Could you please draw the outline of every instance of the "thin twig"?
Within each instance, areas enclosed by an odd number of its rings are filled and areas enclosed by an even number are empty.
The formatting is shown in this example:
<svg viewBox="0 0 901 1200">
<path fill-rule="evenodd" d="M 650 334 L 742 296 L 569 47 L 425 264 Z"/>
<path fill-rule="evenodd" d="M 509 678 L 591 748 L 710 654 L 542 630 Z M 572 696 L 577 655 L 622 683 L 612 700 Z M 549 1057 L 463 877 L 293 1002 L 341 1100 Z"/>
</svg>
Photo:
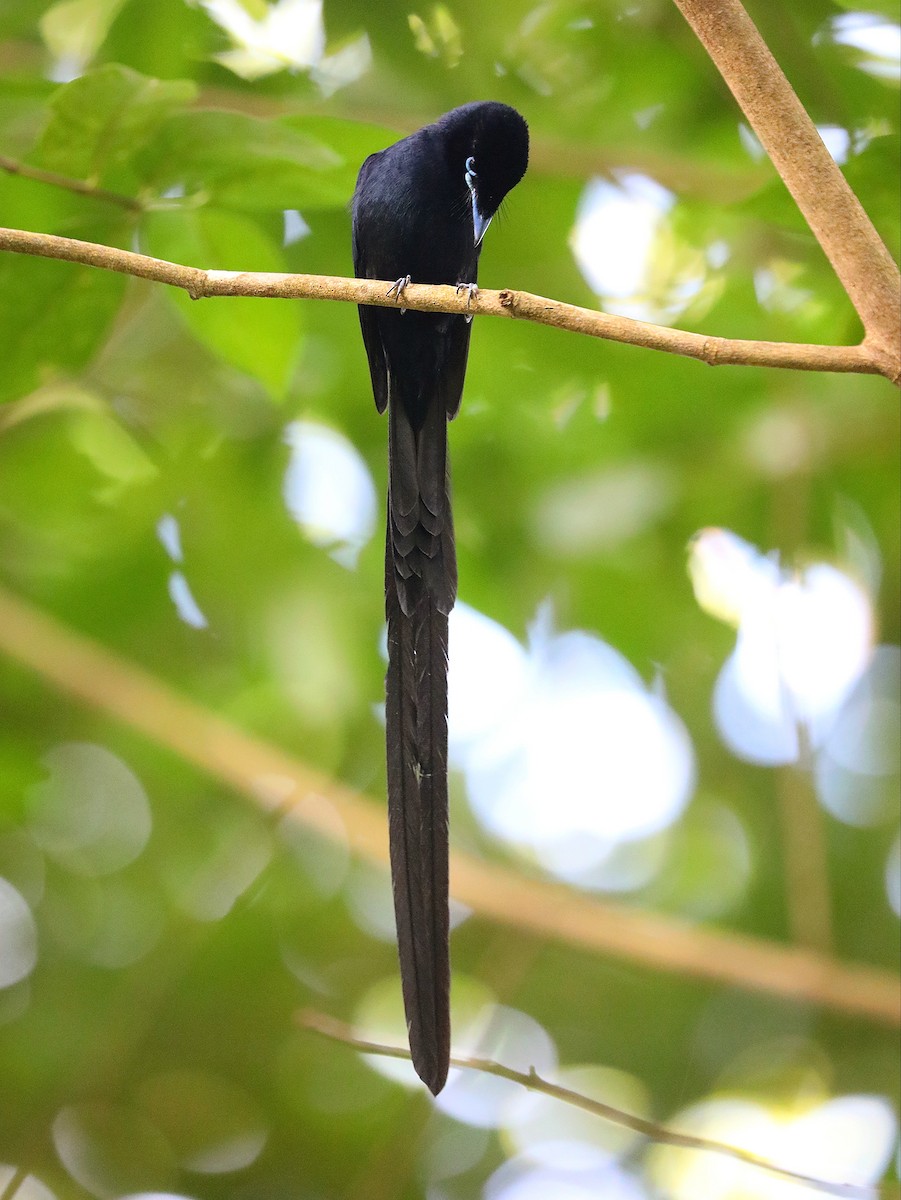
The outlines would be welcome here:
<svg viewBox="0 0 901 1200">
<path fill-rule="evenodd" d="M 127 724 L 268 810 L 281 810 L 321 836 L 343 843 L 355 854 L 388 868 L 388 849 L 383 807 L 362 798 L 358 793 L 183 696 L 148 672 L 0 588 L 0 652 L 38 672 L 50 685 Z M 808 1002 L 894 1028 L 901 1024 L 901 981 L 889 971 L 868 965 L 842 962 L 809 949 L 787 946 L 733 932 L 728 933 L 669 917 L 597 900 L 575 891 L 454 850 L 451 857 L 451 893 L 479 917 L 516 930 L 649 968 Z"/>
<path fill-rule="evenodd" d="M 630 1113 L 543 1078 L 532 1067 L 527 1074 L 489 1059 L 451 1054 L 451 1067 L 476 1071 L 505 1079 L 596 1116 L 603 1120 L 634 1132 L 655 1143 L 684 1149 L 717 1154 L 797 1183 L 816 1188 L 828 1195 L 869 1200 L 874 1194 L 870 1186 L 831 1182 L 780 1166 L 748 1151 L 699 1136 L 680 1132 Z M 300 1027 L 364 1053 L 404 1060 L 410 1060 L 410 1050 L 405 1046 L 376 1043 L 357 1037 L 349 1025 L 314 1010 L 303 1010 L 296 1014 L 295 1020 Z"/>
<path fill-rule="evenodd" d="M 901 385 L 901 355 L 896 361 L 866 344 L 850 347 L 729 339 L 682 331 L 583 308 L 524 292 L 479 290 L 471 304 L 450 285 L 413 285 L 404 290 L 404 306 L 410 310 L 499 316 L 522 319 L 599 338 L 696 358 L 710 365 L 755 365 L 802 370 L 881 374 Z M 397 302 L 387 295 L 392 282 L 326 276 L 208 270 L 177 264 L 112 247 L 45 234 L 0 228 L 0 250 L 64 260 L 144 278 L 184 289 L 195 299 L 219 296 L 241 296 L 327 300 L 391 307 Z"/>
<path fill-rule="evenodd" d="M 30 165 L 0 154 L 0 169 L 12 174 L 57 187 L 70 192 L 115 204 L 130 211 L 141 212 L 144 207 L 140 200 L 134 197 L 110 191 L 88 181 L 67 176 Z"/>
<path fill-rule="evenodd" d="M 0 1200 L 12 1200 L 16 1195 L 28 1176 L 28 1171 L 24 1168 L 20 1167 L 15 1169 L 0 1194 Z"/>
<path fill-rule="evenodd" d="M 739 0 L 674 0 L 726 82 L 833 267 L 861 319 L 866 333 L 864 344 L 890 365 L 901 360 L 901 274 L 857 197 L 829 153 L 816 128 Z"/>
</svg>

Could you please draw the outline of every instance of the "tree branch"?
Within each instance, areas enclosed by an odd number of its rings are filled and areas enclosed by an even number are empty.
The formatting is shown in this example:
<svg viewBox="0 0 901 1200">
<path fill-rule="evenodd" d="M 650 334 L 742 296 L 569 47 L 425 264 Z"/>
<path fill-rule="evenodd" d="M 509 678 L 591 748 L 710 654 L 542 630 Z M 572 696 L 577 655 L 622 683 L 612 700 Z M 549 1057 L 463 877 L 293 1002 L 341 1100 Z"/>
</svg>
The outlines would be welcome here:
<svg viewBox="0 0 901 1200">
<path fill-rule="evenodd" d="M 14 175 L 50 185 L 78 194 L 105 201 L 134 212 L 142 212 L 144 208 L 142 202 L 134 197 L 110 191 L 89 182 L 32 166 L 0 154 L 0 169 Z"/>
<path fill-rule="evenodd" d="M 819 133 L 739 0 L 674 0 L 732 92 L 836 272 L 861 319 L 866 334 L 863 345 L 886 364 L 881 373 L 898 381 L 898 364 L 901 359 L 901 273 L 859 201 L 826 148 Z"/>
<path fill-rule="evenodd" d="M 748 1151 L 699 1136 L 680 1132 L 634 1115 L 543 1078 L 533 1068 L 526 1074 L 490 1059 L 451 1054 L 451 1067 L 476 1071 L 505 1079 L 596 1116 L 603 1120 L 636 1133 L 655 1143 L 716 1154 L 770 1173 L 784 1179 L 814 1187 L 826 1195 L 872 1200 L 872 1187 L 824 1180 L 782 1167 Z M 407 1060 L 411 1058 L 409 1048 L 372 1042 L 357 1037 L 349 1025 L 316 1011 L 304 1010 L 296 1014 L 296 1022 L 301 1028 L 346 1045 L 362 1053 Z"/>
<path fill-rule="evenodd" d="M 403 306 L 412 310 L 512 317 L 591 336 L 694 358 L 712 365 L 754 365 L 804 370 L 880 374 L 901 385 L 901 353 L 896 361 L 866 343 L 848 347 L 728 339 L 672 329 L 586 309 L 528 293 L 509 290 L 479 292 L 468 309 L 467 298 L 450 285 L 411 285 L 403 292 Z M 229 296 L 331 300 L 395 308 L 397 301 L 386 294 L 393 282 L 325 276 L 209 270 L 177 264 L 112 247 L 46 234 L 0 228 L 0 250 L 59 259 L 169 284 L 187 291 L 194 299 Z"/>
<path fill-rule="evenodd" d="M 353 853 L 388 868 L 387 830 L 382 806 L 365 801 L 359 794 L 174 691 L 145 670 L 121 658 L 0 588 L 0 652 L 38 672 L 50 685 L 127 724 L 267 810 L 286 813 L 323 837 L 344 842 Z M 808 1002 L 891 1027 L 901 1025 L 901 981 L 889 971 L 861 964 L 843 963 L 821 953 L 694 925 L 690 922 L 599 901 L 564 886 L 546 882 L 454 850 L 451 859 L 451 893 L 482 918 L 536 936 L 649 968 Z"/>
<path fill-rule="evenodd" d="M 23 1167 L 19 1167 L 14 1170 L 0 1193 L 0 1200 L 13 1200 L 17 1193 L 28 1177 L 28 1171 Z"/>
</svg>

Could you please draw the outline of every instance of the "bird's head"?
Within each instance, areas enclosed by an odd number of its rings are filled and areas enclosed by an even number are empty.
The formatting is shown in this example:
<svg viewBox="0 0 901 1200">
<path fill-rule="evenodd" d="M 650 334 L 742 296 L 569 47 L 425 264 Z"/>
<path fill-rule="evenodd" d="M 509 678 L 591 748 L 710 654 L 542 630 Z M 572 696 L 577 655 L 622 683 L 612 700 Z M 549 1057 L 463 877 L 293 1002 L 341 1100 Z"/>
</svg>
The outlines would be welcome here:
<svg viewBox="0 0 901 1200">
<path fill-rule="evenodd" d="M 461 188 L 465 187 L 471 209 L 475 245 L 479 245 L 492 219 L 506 195 L 524 176 L 528 163 L 529 138 L 528 127 L 524 119 L 515 109 L 497 102 L 475 102 L 452 110 L 437 123 L 446 127 L 451 174 L 459 178 Z"/>
</svg>

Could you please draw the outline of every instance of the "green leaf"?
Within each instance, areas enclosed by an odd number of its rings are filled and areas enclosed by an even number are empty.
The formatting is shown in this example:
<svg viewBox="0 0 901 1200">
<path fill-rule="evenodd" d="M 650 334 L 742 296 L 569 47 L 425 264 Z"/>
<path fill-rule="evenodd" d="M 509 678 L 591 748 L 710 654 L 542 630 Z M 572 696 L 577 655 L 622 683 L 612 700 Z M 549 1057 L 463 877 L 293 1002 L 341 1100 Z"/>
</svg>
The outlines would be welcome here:
<svg viewBox="0 0 901 1200">
<path fill-rule="evenodd" d="M 221 358 L 260 380 L 277 399 L 283 396 L 296 353 L 300 330 L 300 306 L 292 301 L 236 297 L 219 297 L 193 301 L 180 289 L 169 293 L 196 337 Z M 188 212 L 152 212 L 142 226 L 142 249 L 156 257 L 216 270 L 283 271 L 285 267 L 279 250 L 254 221 L 244 216 L 207 209 Z"/>
<path fill-rule="evenodd" d="M 331 207 L 346 203 L 350 196 L 342 157 L 322 141 L 279 121 L 254 118 L 241 113 L 209 110 L 177 113 L 168 119 L 157 137 L 140 159 L 144 178 L 161 192 L 182 188 L 188 194 L 203 192 L 216 204 L 251 210 L 267 210 L 316 206 Z"/>
<path fill-rule="evenodd" d="M 190 81 L 165 81 L 147 77 L 122 66 L 110 64 L 91 71 L 59 89 L 50 101 L 50 119 L 37 148 L 37 158 L 43 166 L 78 178 L 98 179 L 127 160 L 148 140 L 171 113 L 193 99 L 197 87 Z"/>
<path fill-rule="evenodd" d="M 367 157 L 398 140 L 404 131 L 370 123 L 350 121 L 333 117 L 300 115 L 284 118 L 281 122 L 282 126 L 327 146 L 341 160 L 328 177 L 330 182 L 339 190 L 345 201 L 352 195 L 359 169 Z"/>
<path fill-rule="evenodd" d="M 121 299 L 126 282 L 124 277 L 75 265 L 30 257 L 6 255 L 0 259 L 0 326 L 4 333 L 3 368 L 0 372 L 0 400 L 15 399 L 33 388 L 41 378 L 56 370 L 77 371 L 88 361 L 97 350 Z"/>
<path fill-rule="evenodd" d="M 124 486 L 147 482 L 156 476 L 158 470 L 136 440 L 117 419 L 105 411 L 97 412 L 86 412 L 82 411 L 73 422 L 72 435 L 73 444 L 109 482 L 109 494 L 114 498 Z"/>
<path fill-rule="evenodd" d="M 102 47 L 105 60 L 119 62 L 148 76 L 164 79 L 204 78 L 203 61 L 217 44 L 216 29 L 201 5 L 178 0 L 128 0 L 112 25 Z"/>
</svg>

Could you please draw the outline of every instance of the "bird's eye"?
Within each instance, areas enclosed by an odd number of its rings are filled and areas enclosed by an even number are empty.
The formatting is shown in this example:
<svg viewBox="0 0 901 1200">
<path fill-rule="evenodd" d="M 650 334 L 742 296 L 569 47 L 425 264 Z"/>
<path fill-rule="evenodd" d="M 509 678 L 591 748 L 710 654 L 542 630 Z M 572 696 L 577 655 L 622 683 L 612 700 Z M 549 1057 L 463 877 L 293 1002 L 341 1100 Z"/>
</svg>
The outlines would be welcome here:
<svg viewBox="0 0 901 1200">
<path fill-rule="evenodd" d="M 467 158 L 465 165 L 466 173 L 474 178 L 478 175 L 477 174 L 474 157 L 471 156 Z"/>
</svg>

